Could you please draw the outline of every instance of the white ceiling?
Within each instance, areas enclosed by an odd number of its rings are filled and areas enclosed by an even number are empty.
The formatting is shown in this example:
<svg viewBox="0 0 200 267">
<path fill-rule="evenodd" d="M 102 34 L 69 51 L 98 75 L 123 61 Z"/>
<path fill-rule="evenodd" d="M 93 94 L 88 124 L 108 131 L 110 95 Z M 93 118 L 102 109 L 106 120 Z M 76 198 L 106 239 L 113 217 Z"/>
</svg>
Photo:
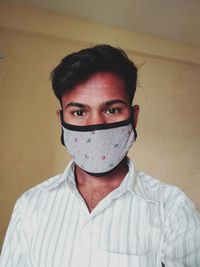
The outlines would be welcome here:
<svg viewBox="0 0 200 267">
<path fill-rule="evenodd" d="M 10 2 L 28 5 L 50 10 L 54 12 L 86 19 L 129 30 L 150 35 L 157 36 L 162 38 L 200 46 L 200 0 L 7 0 L 6 3 Z"/>
</svg>

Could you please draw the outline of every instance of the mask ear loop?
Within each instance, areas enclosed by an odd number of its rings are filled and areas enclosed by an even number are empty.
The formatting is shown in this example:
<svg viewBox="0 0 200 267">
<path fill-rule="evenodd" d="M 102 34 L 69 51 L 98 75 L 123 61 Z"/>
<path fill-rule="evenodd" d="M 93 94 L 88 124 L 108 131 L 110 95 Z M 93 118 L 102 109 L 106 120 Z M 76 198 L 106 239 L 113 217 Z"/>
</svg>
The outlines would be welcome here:
<svg viewBox="0 0 200 267">
<path fill-rule="evenodd" d="M 62 127 L 61 130 L 61 142 L 63 146 L 65 146 L 64 139 L 64 132 Z M 60 116 L 62 122 L 63 120 L 63 112 L 64 111 L 60 110 Z"/>
<path fill-rule="evenodd" d="M 135 138 L 134 138 L 136 141 L 137 137 L 137 132 L 135 127 L 134 114 L 134 109 L 131 107 L 130 119 L 134 133 Z"/>
<path fill-rule="evenodd" d="M 65 147 L 64 140 L 64 132 L 62 127 L 61 132 L 61 141 L 62 145 L 64 145 Z"/>
</svg>

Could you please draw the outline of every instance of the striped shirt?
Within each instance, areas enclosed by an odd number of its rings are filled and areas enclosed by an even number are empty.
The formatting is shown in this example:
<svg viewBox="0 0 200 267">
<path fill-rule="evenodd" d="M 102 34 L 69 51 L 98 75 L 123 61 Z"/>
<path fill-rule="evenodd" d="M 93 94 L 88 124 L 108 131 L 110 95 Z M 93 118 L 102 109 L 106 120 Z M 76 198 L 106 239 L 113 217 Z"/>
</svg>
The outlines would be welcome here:
<svg viewBox="0 0 200 267">
<path fill-rule="evenodd" d="M 90 213 L 83 199 L 77 189 L 74 176 L 74 162 L 70 163 L 63 174 L 54 177 L 29 190 L 20 197 L 16 203 L 7 232 L 0 260 L 0 267 L 161 267 L 162 263 L 167 267 L 200 267 L 200 216 L 193 204 L 180 189 L 163 183 L 135 169 L 132 162 L 128 159 L 129 171 L 118 188 L 109 193 Z"/>
</svg>

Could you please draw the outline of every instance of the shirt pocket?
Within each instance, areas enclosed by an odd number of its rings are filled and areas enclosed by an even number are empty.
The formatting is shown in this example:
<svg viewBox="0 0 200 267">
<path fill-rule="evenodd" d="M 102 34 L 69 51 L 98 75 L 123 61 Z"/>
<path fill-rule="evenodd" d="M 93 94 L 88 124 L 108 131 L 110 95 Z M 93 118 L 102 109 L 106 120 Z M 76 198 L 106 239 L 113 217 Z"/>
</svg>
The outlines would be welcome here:
<svg viewBox="0 0 200 267">
<path fill-rule="evenodd" d="M 156 267 L 155 253 L 152 251 L 146 253 L 141 255 L 135 254 L 125 254 L 113 252 L 108 251 L 100 249 L 95 249 L 92 259 L 92 267 L 100 267 L 104 266 L 113 267 Z"/>
</svg>

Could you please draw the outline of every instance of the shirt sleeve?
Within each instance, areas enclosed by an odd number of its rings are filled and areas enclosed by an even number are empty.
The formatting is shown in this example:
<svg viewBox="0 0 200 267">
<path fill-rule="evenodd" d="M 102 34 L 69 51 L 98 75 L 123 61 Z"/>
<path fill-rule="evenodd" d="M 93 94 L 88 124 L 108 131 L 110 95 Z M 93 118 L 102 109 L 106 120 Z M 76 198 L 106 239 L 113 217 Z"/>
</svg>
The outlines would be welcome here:
<svg viewBox="0 0 200 267">
<path fill-rule="evenodd" d="M 182 196 L 174 204 L 172 210 L 168 215 L 166 219 L 165 230 L 165 241 L 163 253 L 163 262 L 165 265 L 165 267 L 200 267 L 200 215 L 196 209 L 194 204 L 186 197 Z"/>
<path fill-rule="evenodd" d="M 0 258 L 0 267 L 23 267 L 26 265 L 23 261 L 23 248 L 22 241 L 23 237 L 22 232 L 22 223 L 21 212 L 22 206 L 21 199 L 16 202 L 12 215 L 7 231 L 2 249 L 1 255 Z"/>
</svg>

